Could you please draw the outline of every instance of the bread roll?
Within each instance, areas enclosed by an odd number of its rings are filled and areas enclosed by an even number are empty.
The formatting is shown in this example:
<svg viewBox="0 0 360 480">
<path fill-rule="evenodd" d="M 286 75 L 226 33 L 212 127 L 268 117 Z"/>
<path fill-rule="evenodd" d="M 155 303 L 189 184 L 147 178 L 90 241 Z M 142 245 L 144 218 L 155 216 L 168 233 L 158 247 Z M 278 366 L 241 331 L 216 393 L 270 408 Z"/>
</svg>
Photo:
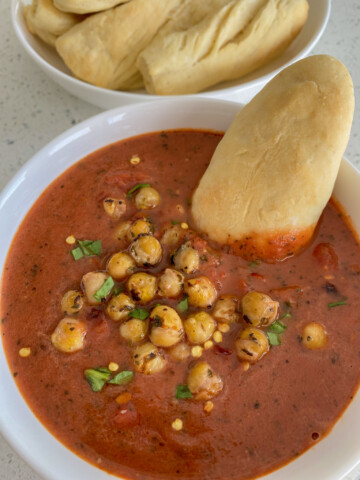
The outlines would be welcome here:
<svg viewBox="0 0 360 480">
<path fill-rule="evenodd" d="M 80 14 L 85 14 L 97 12 L 112 8 L 120 4 L 125 3 L 130 0 L 54 0 L 54 4 L 56 8 L 65 12 L 70 12 Z"/>
<path fill-rule="evenodd" d="M 354 107 L 353 85 L 349 73 L 341 62 L 331 56 L 319 55 L 304 59 L 283 70 L 247 105 L 240 111 L 219 144 L 193 196 L 192 213 L 197 227 L 208 234 L 210 238 L 220 243 L 230 245 L 233 252 L 247 259 L 261 259 L 271 262 L 283 259 L 294 254 L 310 240 L 320 216 L 331 195 L 341 160 L 349 138 Z"/>
<path fill-rule="evenodd" d="M 139 56 L 137 64 L 144 78 L 145 86 L 148 92 L 154 94 L 186 94 L 198 92 L 222 81 L 238 78 L 247 74 L 266 63 L 284 51 L 301 30 L 307 18 L 308 4 L 306 0 L 233 0 L 226 2 L 218 2 L 219 6 L 198 22 L 184 29 L 182 25 L 167 35 L 155 39 Z"/>
<path fill-rule="evenodd" d="M 140 88 L 143 84 L 141 76 L 136 66 L 136 60 L 138 55 L 152 39 L 159 29 L 179 5 L 182 0 L 132 0 L 132 1 L 109 10 L 92 15 L 56 40 L 56 48 L 59 54 L 76 77 L 97 86 L 112 89 L 133 89 Z"/>
<path fill-rule="evenodd" d="M 52 0 L 33 0 L 31 4 L 24 7 L 24 15 L 29 31 L 40 38 L 46 43 L 54 47 L 57 37 L 65 33 L 81 19 L 75 15 L 59 11 L 58 9 L 54 7 Z"/>
</svg>

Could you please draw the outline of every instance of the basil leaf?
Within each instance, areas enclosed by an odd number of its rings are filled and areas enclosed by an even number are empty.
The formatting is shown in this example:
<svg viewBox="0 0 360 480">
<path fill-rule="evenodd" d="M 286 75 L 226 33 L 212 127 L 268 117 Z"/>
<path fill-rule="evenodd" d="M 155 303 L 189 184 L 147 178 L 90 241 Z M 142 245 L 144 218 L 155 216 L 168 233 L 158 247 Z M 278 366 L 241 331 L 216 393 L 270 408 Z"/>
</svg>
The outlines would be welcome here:
<svg viewBox="0 0 360 480">
<path fill-rule="evenodd" d="M 286 330 L 287 326 L 280 321 L 276 321 L 269 327 L 268 331 L 271 332 L 280 334 L 284 332 Z"/>
<path fill-rule="evenodd" d="M 96 255 L 96 256 L 100 255 L 101 251 L 101 240 L 91 241 L 93 240 L 82 240 L 84 241 L 79 240 L 78 242 L 80 246 L 80 247 L 85 255 L 88 256 Z"/>
<path fill-rule="evenodd" d="M 188 297 L 184 297 L 177 305 L 176 308 L 181 312 L 186 312 L 184 311 L 188 310 Z"/>
<path fill-rule="evenodd" d="M 172 225 L 176 225 L 180 224 L 180 221 L 173 220 L 171 221 Z"/>
<path fill-rule="evenodd" d="M 135 308 L 129 312 L 129 317 L 138 319 L 143 320 L 147 319 L 149 315 L 149 313 L 147 310 L 140 308 Z"/>
<path fill-rule="evenodd" d="M 181 384 L 176 386 L 175 395 L 176 398 L 179 399 L 186 399 L 193 398 L 193 396 L 189 389 L 190 388 L 186 385 L 181 385 Z"/>
<path fill-rule="evenodd" d="M 83 257 L 84 256 L 83 252 L 80 247 L 74 248 L 76 249 L 71 250 L 71 253 L 75 261 L 76 261 Z"/>
<path fill-rule="evenodd" d="M 94 392 L 98 392 L 102 390 L 103 387 L 107 381 L 110 377 L 111 373 L 108 369 L 104 367 L 99 367 L 101 368 L 93 369 L 89 369 L 85 370 L 84 375 L 85 373 L 85 377 L 91 388 Z"/>
<path fill-rule="evenodd" d="M 118 286 L 114 288 L 114 293 L 113 291 L 114 296 L 116 296 L 123 292 L 124 291 L 124 287 L 121 285 L 122 286 Z"/>
<path fill-rule="evenodd" d="M 267 334 L 270 345 L 275 346 L 281 345 L 281 341 L 279 335 L 279 334 L 272 332 L 268 331 Z"/>
<path fill-rule="evenodd" d="M 330 303 L 329 302 L 328 307 L 329 309 L 332 308 L 339 306 L 342 306 L 347 304 L 346 301 L 346 299 L 345 299 L 342 301 Z"/>
<path fill-rule="evenodd" d="M 134 375 L 135 374 L 131 371 L 127 371 L 125 370 L 120 372 L 116 375 L 108 382 L 109 384 L 124 385 L 128 384 L 133 379 Z"/>
<path fill-rule="evenodd" d="M 96 300 L 100 302 L 107 297 L 114 285 L 114 281 L 113 281 L 112 277 L 108 277 L 100 288 L 100 289 L 96 291 L 94 295 L 93 295 Z"/>
<path fill-rule="evenodd" d="M 132 189 L 131 188 L 127 194 L 127 197 L 131 197 L 134 192 L 139 189 L 146 187 L 149 187 L 152 186 L 148 183 L 142 183 L 135 185 Z"/>
<path fill-rule="evenodd" d="M 285 318 L 288 318 L 292 316 L 291 313 L 287 312 L 281 316 L 279 320 L 281 320 Z"/>
</svg>

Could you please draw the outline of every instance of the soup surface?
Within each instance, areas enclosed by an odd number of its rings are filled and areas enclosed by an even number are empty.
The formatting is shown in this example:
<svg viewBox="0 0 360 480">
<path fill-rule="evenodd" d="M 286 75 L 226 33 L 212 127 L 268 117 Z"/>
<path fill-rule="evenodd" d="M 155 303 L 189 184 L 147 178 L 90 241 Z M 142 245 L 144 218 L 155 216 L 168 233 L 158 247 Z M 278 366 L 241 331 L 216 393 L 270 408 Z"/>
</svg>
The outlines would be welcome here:
<svg viewBox="0 0 360 480">
<path fill-rule="evenodd" d="M 191 196 L 222 135 L 199 131 L 169 131 L 132 138 L 103 148 L 74 165 L 51 184 L 31 209 L 13 241 L 2 279 L 1 312 L 2 339 L 11 371 L 27 403 L 51 433 L 77 454 L 109 472 L 132 479 L 250 479 L 272 470 L 297 457 L 326 434 L 352 398 L 358 386 L 360 366 L 360 297 L 359 293 L 360 249 L 338 208 L 331 201 L 326 208 L 312 243 L 299 255 L 277 264 L 251 263 L 216 248 L 193 229 L 190 213 Z M 250 291 L 268 295 L 269 316 L 248 314 L 243 299 Z M 143 297 L 129 279 L 141 271 L 156 278 Z M 118 274 L 108 261 L 116 252 L 127 252 L 130 265 L 126 275 Z M 158 239 L 161 255 L 155 261 L 157 242 L 144 261 L 138 240 Z M 87 273 L 108 271 L 91 295 Z M 62 318 L 75 320 L 63 336 L 55 334 Z M 131 303 L 120 312 L 112 299 L 125 294 Z M 194 295 L 193 288 L 205 276 L 208 289 Z M 169 284 L 165 269 L 179 272 L 178 281 Z M 139 232 L 128 235 L 136 220 L 145 218 Z M 75 291 L 70 311 L 64 294 Z M 149 194 L 141 208 L 139 195 L 141 191 Z M 199 375 L 199 364 L 206 367 L 206 379 Z M 202 312 L 204 321 L 187 319 Z M 165 317 L 171 311 L 174 322 L 169 326 Z M 219 301 L 229 302 L 230 308 L 221 310 Z M 122 327 L 134 318 L 133 328 Z M 150 347 L 145 357 L 141 346 Z M 78 345 L 71 340 L 78 333 Z"/>
</svg>

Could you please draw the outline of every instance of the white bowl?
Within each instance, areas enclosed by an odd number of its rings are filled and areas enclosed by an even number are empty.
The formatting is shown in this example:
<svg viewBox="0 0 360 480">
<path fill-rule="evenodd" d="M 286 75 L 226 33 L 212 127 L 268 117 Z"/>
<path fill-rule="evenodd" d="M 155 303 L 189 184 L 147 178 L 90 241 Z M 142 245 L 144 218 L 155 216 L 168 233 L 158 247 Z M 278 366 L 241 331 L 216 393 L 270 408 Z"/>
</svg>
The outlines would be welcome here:
<svg viewBox="0 0 360 480">
<path fill-rule="evenodd" d="M 240 108 L 238 104 L 211 99 L 184 98 L 133 105 L 111 110 L 89 119 L 69 130 L 51 142 L 33 157 L 15 176 L 0 195 L 0 273 L 13 237 L 26 213 L 44 189 L 67 168 L 96 149 L 124 138 L 152 131 L 185 127 L 225 130 Z M 40 475 L 50 480 L 105 480 L 111 478 L 108 474 L 92 466 L 71 452 L 53 437 L 32 413 L 19 392 L 9 370 L 3 350 L 0 346 L 0 431 L 14 448 Z M 349 407 L 328 436 L 295 461 L 263 478 L 267 480 L 341 480 L 360 460 L 360 400 L 358 393 Z M 360 175 L 347 161 L 343 160 L 334 193 L 351 216 L 357 231 L 360 232 Z"/>
<path fill-rule="evenodd" d="M 15 32 L 25 50 L 47 75 L 70 93 L 103 109 L 107 109 L 128 104 L 158 99 L 159 96 L 149 94 L 142 90 L 131 92 L 115 91 L 93 86 L 73 77 L 61 58 L 57 55 L 56 51 L 45 44 L 36 37 L 29 33 L 23 17 L 23 5 L 31 2 L 31 0 L 12 0 L 12 21 Z M 308 19 L 302 31 L 286 51 L 279 57 L 263 67 L 239 80 L 224 83 L 192 96 L 199 97 L 218 98 L 246 103 L 275 75 L 281 70 L 292 63 L 306 56 L 315 46 L 325 29 L 330 15 L 330 0 L 308 0 L 310 7 Z"/>
</svg>

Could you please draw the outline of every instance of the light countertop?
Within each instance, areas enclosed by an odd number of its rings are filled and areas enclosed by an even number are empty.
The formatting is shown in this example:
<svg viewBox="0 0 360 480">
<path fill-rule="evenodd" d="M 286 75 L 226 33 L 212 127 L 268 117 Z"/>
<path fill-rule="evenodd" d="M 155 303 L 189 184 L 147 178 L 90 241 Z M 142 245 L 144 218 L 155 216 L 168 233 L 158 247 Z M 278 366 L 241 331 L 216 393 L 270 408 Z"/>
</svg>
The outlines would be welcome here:
<svg viewBox="0 0 360 480">
<path fill-rule="evenodd" d="M 10 18 L 10 3 L 6 0 L 0 0 L 0 190 L 4 187 L 19 168 L 43 146 L 73 125 L 101 111 L 98 108 L 90 105 L 72 96 L 52 82 L 32 61 L 22 49 L 12 30 Z M 353 77 L 357 102 L 351 136 L 345 156 L 360 170 L 360 43 L 360 0 L 333 0 L 331 17 L 327 29 L 312 54 L 326 53 L 331 54 L 340 59 L 347 67 Z M 0 435 L 0 480 L 40 480 L 39 476 L 30 469 Z M 345 480 L 360 480 L 360 466 L 347 476 Z M 325 479 L 308 479 L 312 480 L 327 480 Z M 353 435 L 359 435 L 358 431 Z"/>
</svg>

